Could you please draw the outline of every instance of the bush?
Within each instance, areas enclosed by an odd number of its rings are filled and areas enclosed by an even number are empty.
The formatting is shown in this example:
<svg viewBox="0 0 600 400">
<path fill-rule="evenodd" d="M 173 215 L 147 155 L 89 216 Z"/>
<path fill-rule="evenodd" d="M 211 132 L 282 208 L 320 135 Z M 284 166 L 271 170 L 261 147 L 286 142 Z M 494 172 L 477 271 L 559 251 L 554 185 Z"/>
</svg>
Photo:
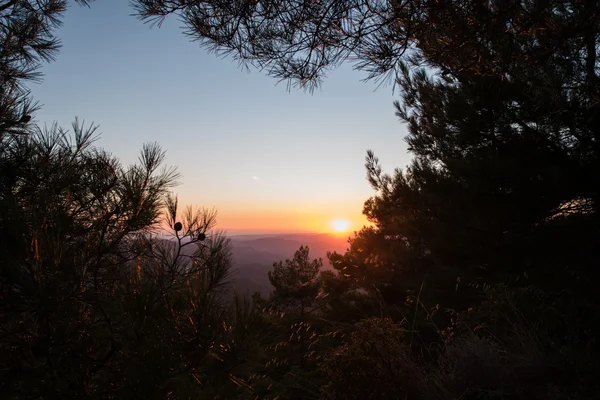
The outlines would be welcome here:
<svg viewBox="0 0 600 400">
<path fill-rule="evenodd" d="M 594 340 L 581 335 L 557 338 L 556 327 L 561 324 L 546 324 L 542 317 L 547 318 L 552 314 L 548 310 L 535 319 L 532 310 L 543 310 L 544 305 L 534 301 L 529 291 L 511 292 L 504 290 L 492 292 L 489 302 L 454 316 L 454 325 L 443 333 L 444 344 L 434 352 L 423 346 L 419 349 L 411 348 L 410 330 L 388 319 L 372 318 L 361 321 L 344 339 L 343 344 L 331 352 L 321 366 L 329 379 L 322 392 L 327 399 L 377 399 L 474 400 L 516 399 L 563 400 L 600 398 L 600 390 L 595 377 L 600 376 L 600 367 L 595 358 Z"/>
</svg>

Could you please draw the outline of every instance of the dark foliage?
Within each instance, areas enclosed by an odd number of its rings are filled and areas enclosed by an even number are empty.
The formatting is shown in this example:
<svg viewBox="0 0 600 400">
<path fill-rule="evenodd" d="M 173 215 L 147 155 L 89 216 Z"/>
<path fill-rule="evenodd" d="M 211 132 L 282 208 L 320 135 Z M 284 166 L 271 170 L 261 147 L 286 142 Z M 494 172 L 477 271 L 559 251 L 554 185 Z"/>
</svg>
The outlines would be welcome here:
<svg viewBox="0 0 600 400">
<path fill-rule="evenodd" d="M 239 299 L 230 300 L 227 290 L 232 265 L 228 239 L 215 229 L 216 212 L 208 210 L 178 210 L 176 199 L 170 194 L 178 176 L 175 169 L 163 166 L 165 154 L 156 143 L 144 146 L 137 164 L 125 168 L 107 152 L 95 146 L 96 128 L 75 121 L 71 133 L 55 125 L 42 129 L 31 123 L 33 108 L 25 82 L 38 77 L 39 62 L 51 60 L 60 44 L 52 33 L 68 3 L 59 0 L 29 1 L 0 1 L 0 65 L 2 84 L 0 106 L 0 397 L 10 399 L 104 398 L 102 399 L 221 397 L 229 398 L 241 392 L 238 377 L 248 375 L 238 367 L 246 352 L 254 352 L 256 313 L 250 304 Z"/>
<path fill-rule="evenodd" d="M 167 194 L 177 176 L 173 169 L 159 167 L 165 154 L 155 145 L 145 146 L 138 164 L 125 169 L 111 156 L 92 146 L 94 128 L 85 129 L 74 123 L 74 141 L 58 128 L 23 136 L 5 136 L 2 157 L 4 182 L 1 198 L 0 233 L 2 238 L 0 265 L 1 379 L 0 389 L 3 398 L 68 398 L 82 396 L 89 398 L 184 398 L 196 394 L 238 391 L 230 379 L 239 361 L 230 354 L 240 355 L 247 342 L 246 330 L 252 325 L 252 308 L 240 302 L 230 306 L 223 296 L 231 266 L 227 238 L 213 230 L 216 215 L 212 212 L 187 210 L 181 214 L 184 230 L 174 231 L 175 240 L 157 238 L 162 211 L 167 208 L 167 226 L 178 214 L 176 201 Z M 202 243 L 196 239 L 201 233 L 207 236 Z M 187 247 L 195 248 L 191 253 L 181 251 Z"/>
<path fill-rule="evenodd" d="M 41 63 L 53 60 L 60 46 L 60 42 L 54 35 L 54 30 L 62 24 L 60 19 L 69 2 L 65 0 L 43 0 L 39 1 L 23 0 L 2 0 L 0 4 L 0 127 L 1 133 L 21 134 L 25 133 L 32 114 L 37 108 L 30 98 L 28 89 L 25 85 L 25 81 L 39 81 L 41 77 L 39 70 Z M 75 0 L 74 2 L 83 5 L 87 5 L 92 1 L 86 0 Z"/>
</svg>

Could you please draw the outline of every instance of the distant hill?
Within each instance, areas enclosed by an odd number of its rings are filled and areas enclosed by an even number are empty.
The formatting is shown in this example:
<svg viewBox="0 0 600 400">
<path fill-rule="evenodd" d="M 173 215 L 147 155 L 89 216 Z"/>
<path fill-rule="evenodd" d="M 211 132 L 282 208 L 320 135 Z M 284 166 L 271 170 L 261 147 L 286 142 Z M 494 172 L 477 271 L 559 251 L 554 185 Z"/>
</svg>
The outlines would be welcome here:
<svg viewBox="0 0 600 400">
<path fill-rule="evenodd" d="M 230 237 L 232 244 L 233 255 L 235 270 L 234 278 L 236 291 L 241 294 L 257 292 L 267 295 L 272 289 L 269 282 L 267 273 L 272 267 L 273 263 L 293 257 L 294 253 L 301 245 L 309 245 L 311 257 L 316 258 L 323 258 L 325 268 L 331 268 L 326 258 L 326 252 L 331 251 L 344 252 L 347 248 L 347 237 L 324 234 L 283 234 L 279 235 L 235 235 Z"/>
<path fill-rule="evenodd" d="M 347 248 L 347 237 L 324 234 L 282 234 L 280 235 L 236 235 L 230 236 L 232 247 L 234 270 L 232 278 L 236 292 L 240 294 L 251 294 L 257 291 L 266 296 L 271 292 L 272 288 L 268 279 L 268 272 L 272 267 L 273 263 L 293 257 L 296 250 L 303 245 L 309 246 L 311 258 L 323 258 L 325 270 L 331 268 L 326 256 L 327 252 L 332 251 L 343 253 Z M 195 249 L 194 246 L 188 246 L 183 249 L 183 254 L 192 254 Z M 172 245 L 175 250 L 175 241 L 166 239 L 160 239 L 166 246 Z"/>
</svg>

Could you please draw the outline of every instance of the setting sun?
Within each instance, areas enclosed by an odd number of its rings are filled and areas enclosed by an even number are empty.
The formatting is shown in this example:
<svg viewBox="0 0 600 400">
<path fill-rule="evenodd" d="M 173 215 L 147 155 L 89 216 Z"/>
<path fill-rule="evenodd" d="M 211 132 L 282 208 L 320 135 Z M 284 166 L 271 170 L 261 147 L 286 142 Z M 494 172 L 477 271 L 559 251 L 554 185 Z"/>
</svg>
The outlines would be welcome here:
<svg viewBox="0 0 600 400">
<path fill-rule="evenodd" d="M 337 219 L 332 222 L 332 226 L 335 232 L 342 233 L 347 231 L 350 225 L 350 224 L 347 220 L 341 219 Z"/>
</svg>

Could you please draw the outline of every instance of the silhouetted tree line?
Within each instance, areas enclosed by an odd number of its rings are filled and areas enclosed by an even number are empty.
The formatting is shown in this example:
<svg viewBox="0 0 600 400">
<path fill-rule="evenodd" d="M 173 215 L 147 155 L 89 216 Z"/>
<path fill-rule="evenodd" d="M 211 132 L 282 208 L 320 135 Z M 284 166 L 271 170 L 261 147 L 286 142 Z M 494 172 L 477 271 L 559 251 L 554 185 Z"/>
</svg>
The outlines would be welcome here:
<svg viewBox="0 0 600 400">
<path fill-rule="evenodd" d="M 2 92 L 0 98 L 0 397 L 10 399 L 66 398 L 375 399 L 595 399 L 600 397 L 598 347 L 600 221 L 599 216 L 600 162 L 599 3 L 591 0 L 467 1 L 440 0 L 204 1 L 132 0 L 141 19 L 154 22 L 174 13 L 188 26 L 187 34 L 215 52 L 228 54 L 300 87 L 313 88 L 329 69 L 349 60 L 373 78 L 391 76 L 401 92 L 396 114 L 408 127 L 407 141 L 414 160 L 404 169 L 385 174 L 373 152 L 367 154 L 366 171 L 375 194 L 365 202 L 364 213 L 373 224 L 350 237 L 346 253 L 327 255 L 334 270 L 322 271 L 323 260 L 311 260 L 308 247 L 301 247 L 291 259 L 275 263 L 269 277 L 274 290 L 269 297 L 232 298 L 226 287 L 232 271 L 227 238 L 214 229 L 214 212 L 179 208 L 171 190 L 178 176 L 175 170 L 162 167 L 164 154 L 155 143 L 144 146 L 138 164 L 127 168 L 94 144 L 95 128 L 75 122 L 72 135 L 55 126 L 43 130 L 29 123 L 35 108 L 22 82 L 34 78 L 41 61 L 51 59 L 58 46 L 52 32 L 67 4 L 65 0 L 0 0 Z M 161 227 L 170 229 L 173 238 L 165 240 L 157 233 Z"/>
</svg>

